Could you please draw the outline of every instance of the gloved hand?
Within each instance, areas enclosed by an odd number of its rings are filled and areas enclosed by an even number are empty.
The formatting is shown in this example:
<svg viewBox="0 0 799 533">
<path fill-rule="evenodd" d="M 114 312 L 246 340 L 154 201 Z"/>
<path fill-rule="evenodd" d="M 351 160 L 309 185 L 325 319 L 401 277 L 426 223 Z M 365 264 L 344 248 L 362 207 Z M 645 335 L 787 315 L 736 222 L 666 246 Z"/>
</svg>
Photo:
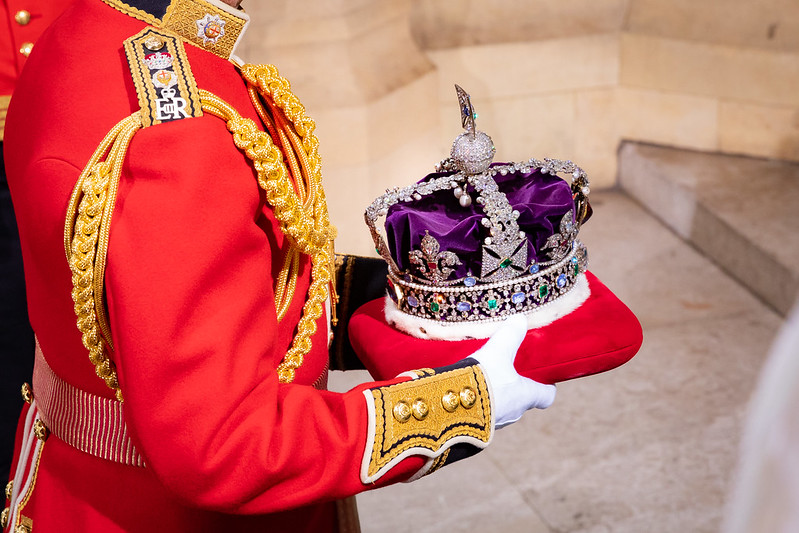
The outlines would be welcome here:
<svg viewBox="0 0 799 533">
<path fill-rule="evenodd" d="M 533 408 L 545 409 L 554 402 L 556 391 L 555 385 L 542 384 L 518 374 L 514 367 L 514 359 L 527 331 L 527 320 L 521 313 L 509 317 L 496 333 L 492 336 L 482 348 L 470 356 L 479 362 L 492 390 L 495 427 L 501 428 L 519 420 L 524 412 Z"/>
</svg>

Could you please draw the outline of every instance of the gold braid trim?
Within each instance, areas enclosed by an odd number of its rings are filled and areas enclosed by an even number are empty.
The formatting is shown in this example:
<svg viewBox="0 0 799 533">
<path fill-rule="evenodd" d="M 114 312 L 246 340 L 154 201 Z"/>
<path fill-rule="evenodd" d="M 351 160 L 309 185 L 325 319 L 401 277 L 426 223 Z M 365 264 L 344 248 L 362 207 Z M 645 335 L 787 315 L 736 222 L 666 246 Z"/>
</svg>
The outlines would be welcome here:
<svg viewBox="0 0 799 533">
<path fill-rule="evenodd" d="M 74 310 L 77 316 L 77 326 L 82 335 L 82 342 L 89 352 L 89 359 L 95 366 L 96 372 L 115 393 L 118 400 L 123 401 L 115 366 L 106 354 L 105 345 L 112 346 L 111 334 L 105 313 L 103 299 L 104 274 L 110 224 L 123 162 L 129 144 L 136 131 L 142 127 L 141 115 L 137 112 L 118 123 L 104 138 L 79 177 L 69 201 L 65 226 L 65 251 L 72 274 Z"/>
</svg>

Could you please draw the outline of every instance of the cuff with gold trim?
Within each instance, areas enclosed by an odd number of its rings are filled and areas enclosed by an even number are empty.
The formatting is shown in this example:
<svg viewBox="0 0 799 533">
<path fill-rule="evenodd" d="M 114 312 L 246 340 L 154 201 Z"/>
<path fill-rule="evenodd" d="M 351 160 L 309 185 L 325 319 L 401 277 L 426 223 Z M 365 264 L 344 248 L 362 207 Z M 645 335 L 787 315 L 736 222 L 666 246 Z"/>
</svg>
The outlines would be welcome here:
<svg viewBox="0 0 799 533">
<path fill-rule="evenodd" d="M 373 483 L 407 457 L 418 455 L 429 458 L 423 468 L 411 478 L 416 479 L 454 461 L 477 453 L 490 443 L 494 430 L 494 420 L 488 383 L 477 361 L 467 358 L 453 365 L 436 369 L 425 369 L 407 374 L 413 380 L 363 391 L 366 400 L 369 419 L 369 432 L 361 468 L 361 482 Z"/>
</svg>

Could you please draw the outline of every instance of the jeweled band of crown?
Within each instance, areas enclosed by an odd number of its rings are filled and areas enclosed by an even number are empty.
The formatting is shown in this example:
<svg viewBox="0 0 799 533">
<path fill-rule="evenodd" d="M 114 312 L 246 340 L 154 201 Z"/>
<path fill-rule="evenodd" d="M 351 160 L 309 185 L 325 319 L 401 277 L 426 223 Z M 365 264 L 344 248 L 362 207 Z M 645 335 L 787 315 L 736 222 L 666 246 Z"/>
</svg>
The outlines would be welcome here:
<svg viewBox="0 0 799 533">
<path fill-rule="evenodd" d="M 557 263 L 547 268 L 506 281 L 468 286 L 444 286 L 436 287 L 406 281 L 389 270 L 389 294 L 399 310 L 412 316 L 446 322 L 483 321 L 501 319 L 516 313 L 528 313 L 549 304 L 570 291 L 587 267 L 587 249 L 578 239 L 572 242 L 572 251 Z"/>
<path fill-rule="evenodd" d="M 401 312 L 415 317 L 431 319 L 445 323 L 494 320 L 507 314 L 534 311 L 570 291 L 587 266 L 587 250 L 576 238 L 580 225 L 590 214 L 587 196 L 590 191 L 585 172 L 570 161 L 531 159 L 522 163 L 491 164 L 495 148 L 489 136 L 475 129 L 476 114 L 467 93 L 456 85 L 464 130 L 454 142 L 450 158 L 441 162 L 435 170 L 448 173 L 406 187 L 390 189 L 367 208 L 365 216 L 378 252 L 389 265 L 389 294 Z M 481 273 L 450 279 L 456 267 L 464 264 L 454 251 L 441 250 L 439 242 L 427 232 L 421 239 L 420 249 L 409 251 L 408 258 L 415 271 L 401 269 L 393 257 L 384 237 L 376 228 L 376 221 L 397 204 L 416 201 L 440 191 L 451 189 L 459 204 L 466 209 L 473 203 L 470 194 L 474 194 L 485 215 L 480 221 L 487 234 L 482 240 Z M 537 253 L 546 256 L 546 261 L 528 260 L 528 236 L 518 226 L 519 212 L 512 207 L 504 193 L 500 190 L 494 177 L 539 170 L 543 174 L 569 173 L 572 177 L 571 188 L 574 209 L 563 215 L 559 226 Z"/>
</svg>

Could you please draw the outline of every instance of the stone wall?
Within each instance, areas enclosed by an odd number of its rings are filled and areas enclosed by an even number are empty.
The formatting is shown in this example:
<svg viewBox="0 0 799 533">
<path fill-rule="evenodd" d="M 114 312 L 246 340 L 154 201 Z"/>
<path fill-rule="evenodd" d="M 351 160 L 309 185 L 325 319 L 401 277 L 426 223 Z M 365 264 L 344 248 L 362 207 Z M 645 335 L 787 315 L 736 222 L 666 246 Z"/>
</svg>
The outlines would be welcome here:
<svg viewBox="0 0 799 533">
<path fill-rule="evenodd" d="M 276 63 L 317 121 L 332 217 L 340 229 L 338 249 L 367 254 L 373 246 L 361 219 L 364 206 L 387 187 L 421 178 L 447 151 L 460 126 L 453 84 L 458 83 L 471 93 L 479 115 L 478 126 L 494 137 L 498 160 L 518 160 L 533 156 L 572 159 L 587 171 L 595 188 L 613 186 L 616 181 L 616 151 L 622 138 L 688 148 L 799 160 L 799 3 L 794 0 L 498 0 L 489 2 L 470 0 L 309 0 L 302 2 L 251 0 L 243 4 L 254 20 L 241 54 L 246 60 Z"/>
</svg>

